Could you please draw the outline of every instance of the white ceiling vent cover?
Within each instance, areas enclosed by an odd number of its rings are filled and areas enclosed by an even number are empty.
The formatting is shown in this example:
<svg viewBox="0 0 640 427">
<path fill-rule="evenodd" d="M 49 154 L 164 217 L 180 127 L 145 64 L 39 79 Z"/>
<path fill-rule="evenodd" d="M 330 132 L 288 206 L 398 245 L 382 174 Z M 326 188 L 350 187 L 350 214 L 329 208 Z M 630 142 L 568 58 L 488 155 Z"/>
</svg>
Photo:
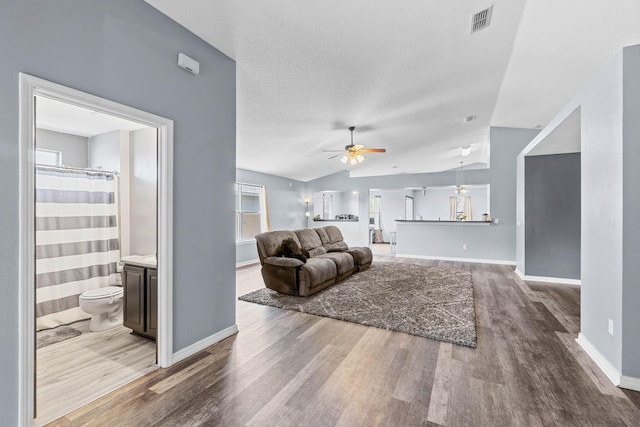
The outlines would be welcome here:
<svg viewBox="0 0 640 427">
<path fill-rule="evenodd" d="M 472 16 L 471 29 L 471 33 L 474 33 L 483 29 L 489 26 L 491 18 L 493 6 L 488 8 L 477 13 Z"/>
</svg>

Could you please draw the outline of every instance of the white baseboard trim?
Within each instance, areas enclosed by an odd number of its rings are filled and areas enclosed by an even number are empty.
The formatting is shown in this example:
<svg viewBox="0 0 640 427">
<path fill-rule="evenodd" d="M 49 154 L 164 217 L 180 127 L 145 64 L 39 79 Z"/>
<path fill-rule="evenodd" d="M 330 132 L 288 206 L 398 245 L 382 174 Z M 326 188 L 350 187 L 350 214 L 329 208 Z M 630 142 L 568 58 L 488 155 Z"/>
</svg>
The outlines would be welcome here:
<svg viewBox="0 0 640 427">
<path fill-rule="evenodd" d="M 238 326 L 235 324 L 215 334 L 205 338 L 185 348 L 178 351 L 173 354 L 173 362 L 174 364 L 206 348 L 238 332 Z"/>
<path fill-rule="evenodd" d="M 581 286 L 581 279 L 571 279 L 551 277 L 541 276 L 535 276 L 527 275 L 523 274 L 520 270 L 516 268 L 515 272 L 522 280 L 529 281 L 541 282 L 550 283 L 561 284 L 574 285 Z"/>
<path fill-rule="evenodd" d="M 396 257 L 409 258 L 420 259 L 437 260 L 450 261 L 463 262 L 476 263 L 487 264 L 510 265 L 516 265 L 516 261 L 506 260 L 483 259 L 467 258 L 448 257 L 438 256 L 418 255 L 412 254 L 403 254 L 399 253 L 395 255 Z"/>
<path fill-rule="evenodd" d="M 525 276 L 516 266 L 515 272 L 518 277 L 523 280 L 525 280 Z"/>
<path fill-rule="evenodd" d="M 257 258 L 251 260 L 239 262 L 240 263 L 236 263 L 236 268 L 242 267 L 258 263 L 261 261 Z"/>
<path fill-rule="evenodd" d="M 620 385 L 621 375 L 620 371 L 605 357 L 604 357 L 582 333 L 580 332 L 576 341 L 613 383 L 614 385 L 618 386 Z"/>
<path fill-rule="evenodd" d="M 636 391 L 640 391 L 640 378 L 631 377 L 622 375 L 621 378 L 619 387 Z"/>
</svg>

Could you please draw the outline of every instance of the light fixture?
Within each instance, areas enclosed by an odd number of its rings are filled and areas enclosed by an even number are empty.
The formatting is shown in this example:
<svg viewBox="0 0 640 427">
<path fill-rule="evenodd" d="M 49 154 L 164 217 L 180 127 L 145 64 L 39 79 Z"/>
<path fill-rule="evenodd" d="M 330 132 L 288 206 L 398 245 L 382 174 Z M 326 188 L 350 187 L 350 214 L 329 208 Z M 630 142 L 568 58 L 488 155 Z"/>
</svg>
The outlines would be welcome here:
<svg viewBox="0 0 640 427">
<path fill-rule="evenodd" d="M 307 223 L 307 228 L 309 224 L 310 211 L 309 210 L 309 203 L 311 202 L 311 198 L 310 197 L 306 197 L 305 196 L 304 201 L 306 205 L 306 210 L 305 215 Z"/>
<path fill-rule="evenodd" d="M 457 182 L 456 189 L 455 187 L 454 193 L 459 196 L 462 196 L 468 193 L 468 189 L 464 187 L 464 176 L 463 163 L 464 162 L 460 161 L 460 169 L 456 180 Z"/>
<path fill-rule="evenodd" d="M 470 155 L 471 151 L 471 145 L 468 145 L 460 147 L 460 153 L 462 157 L 466 157 Z"/>
<path fill-rule="evenodd" d="M 356 127 L 353 126 L 349 127 L 351 135 L 351 145 L 346 147 L 347 149 L 344 155 L 339 159 L 343 164 L 347 164 L 351 166 L 357 165 L 363 162 L 367 158 L 361 154 L 360 150 L 364 148 L 362 145 L 357 145 L 357 146 L 353 144 L 353 133 Z"/>
</svg>

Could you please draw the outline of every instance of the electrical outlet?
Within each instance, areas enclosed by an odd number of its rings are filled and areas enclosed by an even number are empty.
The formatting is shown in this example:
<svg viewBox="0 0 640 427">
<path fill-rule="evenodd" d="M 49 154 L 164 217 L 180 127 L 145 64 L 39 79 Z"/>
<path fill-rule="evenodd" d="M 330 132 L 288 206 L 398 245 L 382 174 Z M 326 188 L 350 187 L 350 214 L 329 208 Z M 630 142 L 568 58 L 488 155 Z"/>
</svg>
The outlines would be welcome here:
<svg viewBox="0 0 640 427">
<path fill-rule="evenodd" d="M 608 331 L 610 335 L 614 335 L 614 321 L 612 319 L 608 319 Z"/>
<path fill-rule="evenodd" d="M 499 224 L 499 218 L 494 218 L 493 222 L 495 223 L 493 224 Z"/>
<path fill-rule="evenodd" d="M 462 246 L 463 250 L 467 250 L 467 244 L 463 244 L 463 248 Z"/>
</svg>

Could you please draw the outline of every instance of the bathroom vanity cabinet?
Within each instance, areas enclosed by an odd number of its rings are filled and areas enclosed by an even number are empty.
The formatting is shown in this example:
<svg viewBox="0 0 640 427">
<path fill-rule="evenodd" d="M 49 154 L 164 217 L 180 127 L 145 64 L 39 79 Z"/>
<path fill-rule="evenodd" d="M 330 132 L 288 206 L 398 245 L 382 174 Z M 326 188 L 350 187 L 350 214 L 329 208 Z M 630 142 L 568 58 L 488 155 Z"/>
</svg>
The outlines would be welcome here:
<svg viewBox="0 0 640 427">
<path fill-rule="evenodd" d="M 131 264 L 125 261 L 123 272 L 124 304 L 123 308 L 124 326 L 132 329 L 133 333 L 147 338 L 155 340 L 157 333 L 157 269 L 148 266 Z"/>
</svg>

